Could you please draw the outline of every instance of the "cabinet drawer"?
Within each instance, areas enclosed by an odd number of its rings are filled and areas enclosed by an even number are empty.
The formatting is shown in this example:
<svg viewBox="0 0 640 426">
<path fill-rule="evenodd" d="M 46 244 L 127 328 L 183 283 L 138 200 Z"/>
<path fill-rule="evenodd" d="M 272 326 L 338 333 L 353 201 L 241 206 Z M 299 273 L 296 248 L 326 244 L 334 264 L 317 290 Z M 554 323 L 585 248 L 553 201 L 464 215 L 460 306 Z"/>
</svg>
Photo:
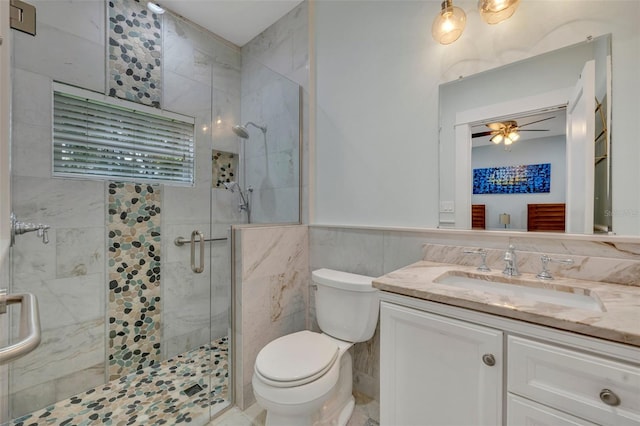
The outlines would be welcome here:
<svg viewBox="0 0 640 426">
<path fill-rule="evenodd" d="M 507 425 L 534 426 L 597 426 L 596 424 L 578 418 L 554 409 L 517 396 L 509 393 L 507 399 Z"/>
<path fill-rule="evenodd" d="M 550 345 L 510 336 L 508 340 L 508 391 L 528 398 L 599 424 L 618 425 L 640 425 L 640 367 Z"/>
</svg>

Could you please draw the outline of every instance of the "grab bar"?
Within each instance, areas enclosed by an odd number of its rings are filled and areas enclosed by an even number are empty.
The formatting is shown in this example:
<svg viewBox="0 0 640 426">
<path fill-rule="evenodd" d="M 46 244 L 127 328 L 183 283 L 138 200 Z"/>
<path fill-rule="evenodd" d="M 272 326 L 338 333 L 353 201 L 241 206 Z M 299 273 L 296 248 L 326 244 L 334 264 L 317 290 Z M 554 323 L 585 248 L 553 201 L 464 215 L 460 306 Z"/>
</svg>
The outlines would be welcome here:
<svg viewBox="0 0 640 426">
<path fill-rule="evenodd" d="M 224 241 L 228 239 L 226 237 L 218 238 L 210 238 L 206 239 L 202 233 L 198 230 L 194 230 L 191 234 L 191 239 L 187 240 L 182 237 L 177 237 L 174 241 L 175 246 L 181 246 L 187 243 L 190 243 L 191 253 L 191 268 L 194 273 L 202 273 L 204 270 L 204 253 L 205 255 L 204 246 L 204 242 L 219 241 Z M 199 245 L 199 266 L 196 266 L 195 253 L 195 247 L 197 242 Z"/>
<path fill-rule="evenodd" d="M 0 365 L 7 363 L 15 359 L 23 356 L 31 352 L 40 344 L 41 338 L 41 333 L 37 299 L 35 295 L 28 293 L 23 293 L 19 294 L 13 294 L 2 296 L 3 301 L 8 305 L 17 304 L 21 304 L 20 313 L 20 328 L 19 335 L 21 340 L 13 344 L 0 349 Z"/>
<path fill-rule="evenodd" d="M 180 236 L 174 240 L 174 244 L 177 246 L 182 246 L 185 244 L 190 243 L 190 240 L 184 238 Z M 225 241 L 229 238 L 225 237 L 220 237 L 222 238 L 206 238 L 202 240 L 204 242 L 221 241 Z"/>
</svg>

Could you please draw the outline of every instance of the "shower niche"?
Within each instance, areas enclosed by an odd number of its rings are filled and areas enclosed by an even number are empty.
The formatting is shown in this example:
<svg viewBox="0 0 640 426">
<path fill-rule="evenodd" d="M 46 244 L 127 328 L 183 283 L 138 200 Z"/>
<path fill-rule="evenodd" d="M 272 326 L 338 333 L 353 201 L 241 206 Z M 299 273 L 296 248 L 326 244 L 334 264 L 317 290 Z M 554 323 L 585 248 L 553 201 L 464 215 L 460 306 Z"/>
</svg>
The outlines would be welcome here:
<svg viewBox="0 0 640 426">
<path fill-rule="evenodd" d="M 224 183 L 237 182 L 238 178 L 238 167 L 239 163 L 237 154 L 218 150 L 212 150 L 212 184 L 213 188 L 225 189 Z"/>
</svg>

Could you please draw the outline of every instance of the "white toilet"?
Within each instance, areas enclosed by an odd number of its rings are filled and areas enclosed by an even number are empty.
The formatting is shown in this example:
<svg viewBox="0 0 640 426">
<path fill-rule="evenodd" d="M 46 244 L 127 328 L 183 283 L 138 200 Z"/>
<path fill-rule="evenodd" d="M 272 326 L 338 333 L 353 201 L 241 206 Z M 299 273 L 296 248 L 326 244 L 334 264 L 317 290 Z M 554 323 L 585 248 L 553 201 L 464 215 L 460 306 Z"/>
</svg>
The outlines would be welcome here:
<svg viewBox="0 0 640 426">
<path fill-rule="evenodd" d="M 378 291 L 371 286 L 372 277 L 325 269 L 320 269 L 312 272 L 312 280 L 317 289 L 315 300 L 317 322 L 323 333 L 301 331 L 281 337 L 267 344 L 257 355 L 252 382 L 254 394 L 259 405 L 267 411 L 266 426 L 336 425 L 345 426 L 353 411 L 354 401 L 352 394 L 352 358 L 347 350 L 355 343 L 369 340 L 375 332 L 379 310 Z"/>
</svg>

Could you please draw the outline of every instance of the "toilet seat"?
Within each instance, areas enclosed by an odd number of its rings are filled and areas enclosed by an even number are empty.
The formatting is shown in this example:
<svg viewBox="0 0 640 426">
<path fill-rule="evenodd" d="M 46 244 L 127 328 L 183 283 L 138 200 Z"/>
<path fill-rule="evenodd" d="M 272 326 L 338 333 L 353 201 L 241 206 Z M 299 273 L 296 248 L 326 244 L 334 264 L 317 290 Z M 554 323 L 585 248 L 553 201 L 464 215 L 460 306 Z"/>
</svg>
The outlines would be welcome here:
<svg viewBox="0 0 640 426">
<path fill-rule="evenodd" d="M 339 348 L 336 342 L 326 335 L 305 330 L 295 333 L 283 336 L 267 344 L 259 353 L 256 359 L 254 370 L 255 374 L 266 384 L 276 387 L 285 388 L 300 386 L 314 381 L 323 376 L 334 364 L 339 356 Z"/>
</svg>

